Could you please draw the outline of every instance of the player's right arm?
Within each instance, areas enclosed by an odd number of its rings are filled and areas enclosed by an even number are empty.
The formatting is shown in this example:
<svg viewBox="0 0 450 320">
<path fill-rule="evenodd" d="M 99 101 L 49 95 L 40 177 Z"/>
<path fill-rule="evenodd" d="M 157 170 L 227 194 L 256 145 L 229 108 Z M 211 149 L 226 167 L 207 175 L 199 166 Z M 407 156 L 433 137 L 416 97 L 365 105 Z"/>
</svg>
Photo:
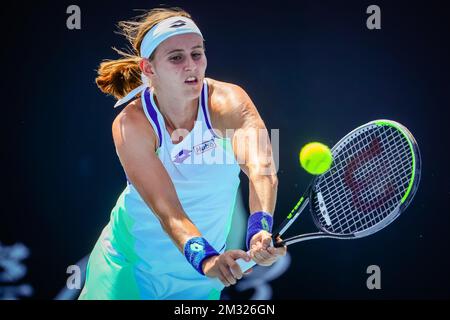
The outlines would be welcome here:
<svg viewBox="0 0 450 320">
<path fill-rule="evenodd" d="M 125 108 L 115 119 L 112 126 L 112 133 L 117 155 L 128 178 L 145 202 L 157 216 L 164 231 L 168 234 L 182 254 L 184 254 L 184 245 L 190 238 L 202 236 L 198 229 L 187 216 L 182 207 L 171 179 L 157 155 L 156 151 L 159 141 L 137 100 Z M 243 250 L 230 250 L 224 254 L 206 259 L 203 264 L 203 272 L 209 277 L 218 277 L 226 285 L 233 284 L 242 277 L 242 273 L 235 260 L 239 258 L 250 259 Z M 232 267 L 234 275 L 229 271 Z"/>
</svg>

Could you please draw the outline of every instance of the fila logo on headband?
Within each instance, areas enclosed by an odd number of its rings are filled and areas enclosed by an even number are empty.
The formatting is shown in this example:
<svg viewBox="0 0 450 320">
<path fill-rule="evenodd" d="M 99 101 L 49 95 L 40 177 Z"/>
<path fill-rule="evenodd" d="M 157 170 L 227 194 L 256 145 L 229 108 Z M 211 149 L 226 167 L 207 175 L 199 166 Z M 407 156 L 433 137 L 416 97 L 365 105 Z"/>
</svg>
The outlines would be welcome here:
<svg viewBox="0 0 450 320">
<path fill-rule="evenodd" d="M 170 25 L 170 28 L 178 28 L 186 25 L 186 22 L 181 20 L 178 20 L 174 22 Z"/>
</svg>

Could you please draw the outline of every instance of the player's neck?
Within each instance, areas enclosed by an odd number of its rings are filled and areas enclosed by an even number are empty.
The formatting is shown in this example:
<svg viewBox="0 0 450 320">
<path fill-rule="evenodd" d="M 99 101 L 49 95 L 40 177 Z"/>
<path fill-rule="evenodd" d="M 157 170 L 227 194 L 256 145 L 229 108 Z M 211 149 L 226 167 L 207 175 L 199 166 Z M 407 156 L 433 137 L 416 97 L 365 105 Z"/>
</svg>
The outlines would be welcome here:
<svg viewBox="0 0 450 320">
<path fill-rule="evenodd" d="M 191 130 L 196 119 L 197 113 L 198 99 L 191 100 L 183 99 L 179 99 L 172 95 L 166 96 L 162 94 L 158 94 L 157 97 L 155 94 L 155 101 L 161 113 L 164 117 L 167 124 L 173 129 L 184 129 Z"/>
</svg>

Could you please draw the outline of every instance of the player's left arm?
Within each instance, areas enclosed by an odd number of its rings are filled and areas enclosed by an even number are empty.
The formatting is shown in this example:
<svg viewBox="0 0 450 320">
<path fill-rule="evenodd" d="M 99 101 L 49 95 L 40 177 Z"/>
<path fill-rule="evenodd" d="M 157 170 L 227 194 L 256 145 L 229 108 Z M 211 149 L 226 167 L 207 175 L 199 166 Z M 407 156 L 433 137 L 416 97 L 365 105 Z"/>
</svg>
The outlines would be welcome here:
<svg viewBox="0 0 450 320">
<path fill-rule="evenodd" d="M 249 179 L 249 206 L 251 215 L 257 213 L 269 214 L 272 218 L 275 209 L 278 183 L 277 170 L 273 156 L 271 144 L 267 129 L 254 104 L 246 92 L 239 86 L 227 84 L 223 89 L 220 117 L 215 123 L 219 123 L 222 136 L 226 136 L 231 139 L 235 156 L 241 168 Z M 286 255 L 286 247 L 274 248 L 271 244 L 271 235 L 269 231 L 261 230 L 253 235 L 249 242 L 250 256 L 260 265 L 271 265 L 281 256 Z M 250 216 L 249 221 L 253 221 Z"/>
</svg>

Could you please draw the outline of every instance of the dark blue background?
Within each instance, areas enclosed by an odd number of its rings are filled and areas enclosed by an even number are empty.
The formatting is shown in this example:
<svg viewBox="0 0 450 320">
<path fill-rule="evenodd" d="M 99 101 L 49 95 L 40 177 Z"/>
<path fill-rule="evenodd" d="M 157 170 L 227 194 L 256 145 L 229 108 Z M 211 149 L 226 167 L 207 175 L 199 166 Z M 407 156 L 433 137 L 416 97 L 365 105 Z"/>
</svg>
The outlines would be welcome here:
<svg viewBox="0 0 450 320">
<path fill-rule="evenodd" d="M 253 99 L 269 129 L 280 129 L 280 160 L 278 201 L 276 214 L 280 219 L 289 211 L 311 178 L 299 168 L 297 154 L 303 144 L 315 140 L 332 145 L 354 127 L 374 119 L 387 118 L 401 122 L 413 132 L 422 151 L 423 169 L 420 189 L 408 210 L 389 228 L 371 237 L 355 241 L 322 240 L 300 244 L 289 249 L 293 259 L 290 270 L 272 283 L 275 299 L 344 298 L 450 298 L 449 219 L 449 143 L 448 116 L 450 84 L 449 18 L 444 1 L 375 1 L 297 1 L 293 2 L 219 1 L 171 2 L 167 5 L 179 5 L 191 13 L 205 35 L 208 61 L 207 77 L 241 85 Z M 126 44 L 123 38 L 113 32 L 118 21 L 130 18 L 136 14 L 132 9 L 147 9 L 157 6 L 159 1 L 66 1 L 17 3 L 4 5 L 2 12 L 1 88 L 2 92 L 2 152 L 3 182 L 0 239 L 4 244 L 23 242 L 31 249 L 31 257 L 25 262 L 30 271 L 24 280 L 35 288 L 34 298 L 53 298 L 65 283 L 67 267 L 88 253 L 108 219 L 110 211 L 124 186 L 125 178 L 114 149 L 111 133 L 111 123 L 118 111 L 112 108 L 114 100 L 103 95 L 95 86 L 96 69 L 101 60 L 118 58 L 110 47 L 124 48 Z M 366 287 L 366 267 L 372 264 L 380 265 L 382 273 L 382 290 L 369 291 Z M 382 14 L 382 30 L 369 31 L 366 27 L 366 8 L 372 4 L 380 5 Z M 66 27 L 66 8 L 71 4 L 80 5 L 82 30 L 69 31 Z M 306 226 L 300 225 L 295 232 L 307 231 Z M 242 178 L 246 198 L 246 179 Z"/>
</svg>

